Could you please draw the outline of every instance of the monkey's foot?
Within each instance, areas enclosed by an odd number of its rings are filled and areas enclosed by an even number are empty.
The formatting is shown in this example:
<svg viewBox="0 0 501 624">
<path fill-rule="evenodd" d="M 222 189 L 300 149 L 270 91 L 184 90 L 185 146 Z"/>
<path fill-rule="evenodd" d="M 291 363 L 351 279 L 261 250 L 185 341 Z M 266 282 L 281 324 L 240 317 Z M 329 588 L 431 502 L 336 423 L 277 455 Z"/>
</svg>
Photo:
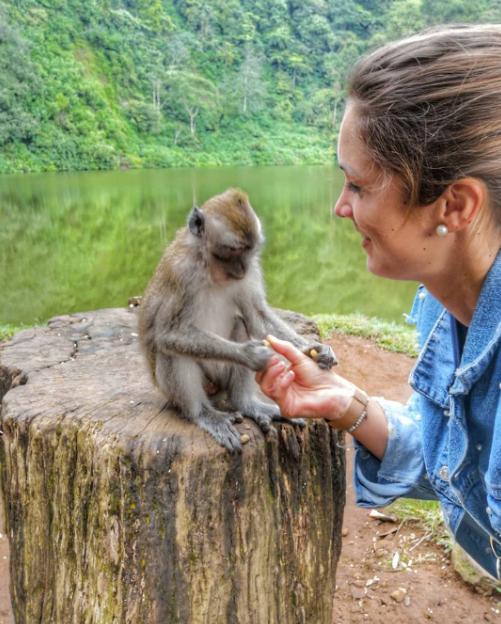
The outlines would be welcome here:
<svg viewBox="0 0 501 624">
<path fill-rule="evenodd" d="M 268 433 L 271 429 L 271 425 L 272 421 L 280 417 L 280 413 L 279 408 L 275 405 L 270 404 L 258 401 L 253 401 L 253 402 L 241 407 L 240 411 L 246 416 L 255 421 L 264 433 Z"/>
<path fill-rule="evenodd" d="M 242 446 L 239 433 L 231 423 L 243 421 L 241 415 L 237 412 L 230 413 L 226 412 L 210 411 L 207 410 L 201 413 L 196 422 L 201 428 L 207 432 L 220 444 L 231 452 L 241 452 Z"/>
</svg>

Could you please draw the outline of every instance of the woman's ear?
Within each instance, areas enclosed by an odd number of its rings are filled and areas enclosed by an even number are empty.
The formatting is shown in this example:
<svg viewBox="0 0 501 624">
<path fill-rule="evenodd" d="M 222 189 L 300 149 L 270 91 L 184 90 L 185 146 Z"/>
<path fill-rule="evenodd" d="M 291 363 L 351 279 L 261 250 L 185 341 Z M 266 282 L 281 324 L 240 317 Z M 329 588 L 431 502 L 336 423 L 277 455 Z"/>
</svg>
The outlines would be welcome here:
<svg viewBox="0 0 501 624">
<path fill-rule="evenodd" d="M 475 178 L 464 178 L 456 181 L 449 185 L 439 200 L 439 212 L 438 216 L 439 222 L 447 227 L 449 232 L 458 232 L 468 227 L 476 218 L 487 204 L 488 198 L 488 192 L 484 182 Z"/>
</svg>

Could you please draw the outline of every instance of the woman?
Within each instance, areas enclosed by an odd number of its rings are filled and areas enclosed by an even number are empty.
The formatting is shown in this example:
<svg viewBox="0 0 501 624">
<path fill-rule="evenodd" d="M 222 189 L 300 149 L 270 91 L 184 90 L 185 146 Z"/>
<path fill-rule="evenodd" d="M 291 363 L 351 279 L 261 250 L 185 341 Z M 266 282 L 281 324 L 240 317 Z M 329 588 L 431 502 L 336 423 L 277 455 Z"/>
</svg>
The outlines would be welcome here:
<svg viewBox="0 0 501 624">
<path fill-rule="evenodd" d="M 349 84 L 347 105 L 339 136 L 338 159 L 345 176 L 345 186 L 334 208 L 337 216 L 351 219 L 360 236 L 370 272 L 384 277 L 422 282 L 410 318 L 417 323 L 421 352 L 409 381 L 415 392 L 407 405 L 372 397 L 331 371 L 320 371 L 313 362 L 289 344 L 269 337 L 274 350 L 288 359 L 288 366 L 276 355 L 257 377 L 263 391 L 278 403 L 285 417 L 325 418 L 333 428 L 349 431 L 356 440 L 355 481 L 357 504 L 369 507 L 384 506 L 400 496 L 439 500 L 449 527 L 462 547 L 491 575 L 501 580 L 501 253 L 501 25 L 438 28 L 376 50 L 357 64 Z"/>
</svg>

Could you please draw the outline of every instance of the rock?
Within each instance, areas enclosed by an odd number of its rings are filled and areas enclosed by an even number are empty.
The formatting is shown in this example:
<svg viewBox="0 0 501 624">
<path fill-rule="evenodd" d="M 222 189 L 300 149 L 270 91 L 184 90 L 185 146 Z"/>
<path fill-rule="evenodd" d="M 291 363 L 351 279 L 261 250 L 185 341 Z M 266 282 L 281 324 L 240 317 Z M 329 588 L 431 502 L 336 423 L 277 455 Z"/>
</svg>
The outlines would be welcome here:
<svg viewBox="0 0 501 624">
<path fill-rule="evenodd" d="M 352 596 L 355 600 L 359 600 L 364 598 L 366 595 L 366 588 L 364 587 L 359 587 L 352 585 L 350 585 L 350 591 Z"/>
<path fill-rule="evenodd" d="M 380 511 L 376 509 L 371 509 L 368 515 L 370 519 L 377 520 L 381 522 L 388 522 L 395 523 L 399 520 L 396 516 L 387 514 Z"/>
<path fill-rule="evenodd" d="M 366 581 L 365 581 L 361 579 L 355 579 L 350 582 L 350 585 L 361 588 L 366 587 Z"/>
<path fill-rule="evenodd" d="M 393 570 L 399 569 L 398 568 L 400 561 L 400 555 L 399 551 L 396 551 L 393 555 L 392 557 L 391 566 Z"/>
<path fill-rule="evenodd" d="M 391 593 L 390 596 L 393 600 L 399 603 L 403 602 L 406 596 L 407 592 L 408 591 L 404 588 L 401 587 Z"/>
<path fill-rule="evenodd" d="M 136 307 L 140 305 L 142 300 L 142 296 L 133 296 L 128 298 L 128 306 L 132 308 Z"/>
</svg>

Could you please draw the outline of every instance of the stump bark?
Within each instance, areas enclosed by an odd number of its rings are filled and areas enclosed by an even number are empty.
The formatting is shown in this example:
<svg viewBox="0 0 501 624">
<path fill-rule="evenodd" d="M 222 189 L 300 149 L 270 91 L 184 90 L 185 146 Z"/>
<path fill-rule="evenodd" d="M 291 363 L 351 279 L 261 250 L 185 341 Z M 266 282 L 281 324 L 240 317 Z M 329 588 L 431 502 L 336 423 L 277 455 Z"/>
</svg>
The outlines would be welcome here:
<svg viewBox="0 0 501 624">
<path fill-rule="evenodd" d="M 150 381 L 138 347 L 135 312 L 129 309 L 112 309 L 55 318 L 46 327 L 24 331 L 0 346 L 0 389 L 2 430 L 0 455 L 2 486 L 11 551 L 11 594 L 17 624 L 105 624 L 109 623 L 186 624 L 331 624 L 336 565 L 341 546 L 340 534 L 345 493 L 344 454 L 337 435 L 322 422 L 311 423 L 303 431 L 284 423 L 275 426 L 278 435 L 265 437 L 248 418 L 237 428 L 251 436 L 241 455 L 231 455 L 209 436 L 165 409 L 163 400 Z M 315 329 L 303 322 L 302 332 Z"/>
</svg>

